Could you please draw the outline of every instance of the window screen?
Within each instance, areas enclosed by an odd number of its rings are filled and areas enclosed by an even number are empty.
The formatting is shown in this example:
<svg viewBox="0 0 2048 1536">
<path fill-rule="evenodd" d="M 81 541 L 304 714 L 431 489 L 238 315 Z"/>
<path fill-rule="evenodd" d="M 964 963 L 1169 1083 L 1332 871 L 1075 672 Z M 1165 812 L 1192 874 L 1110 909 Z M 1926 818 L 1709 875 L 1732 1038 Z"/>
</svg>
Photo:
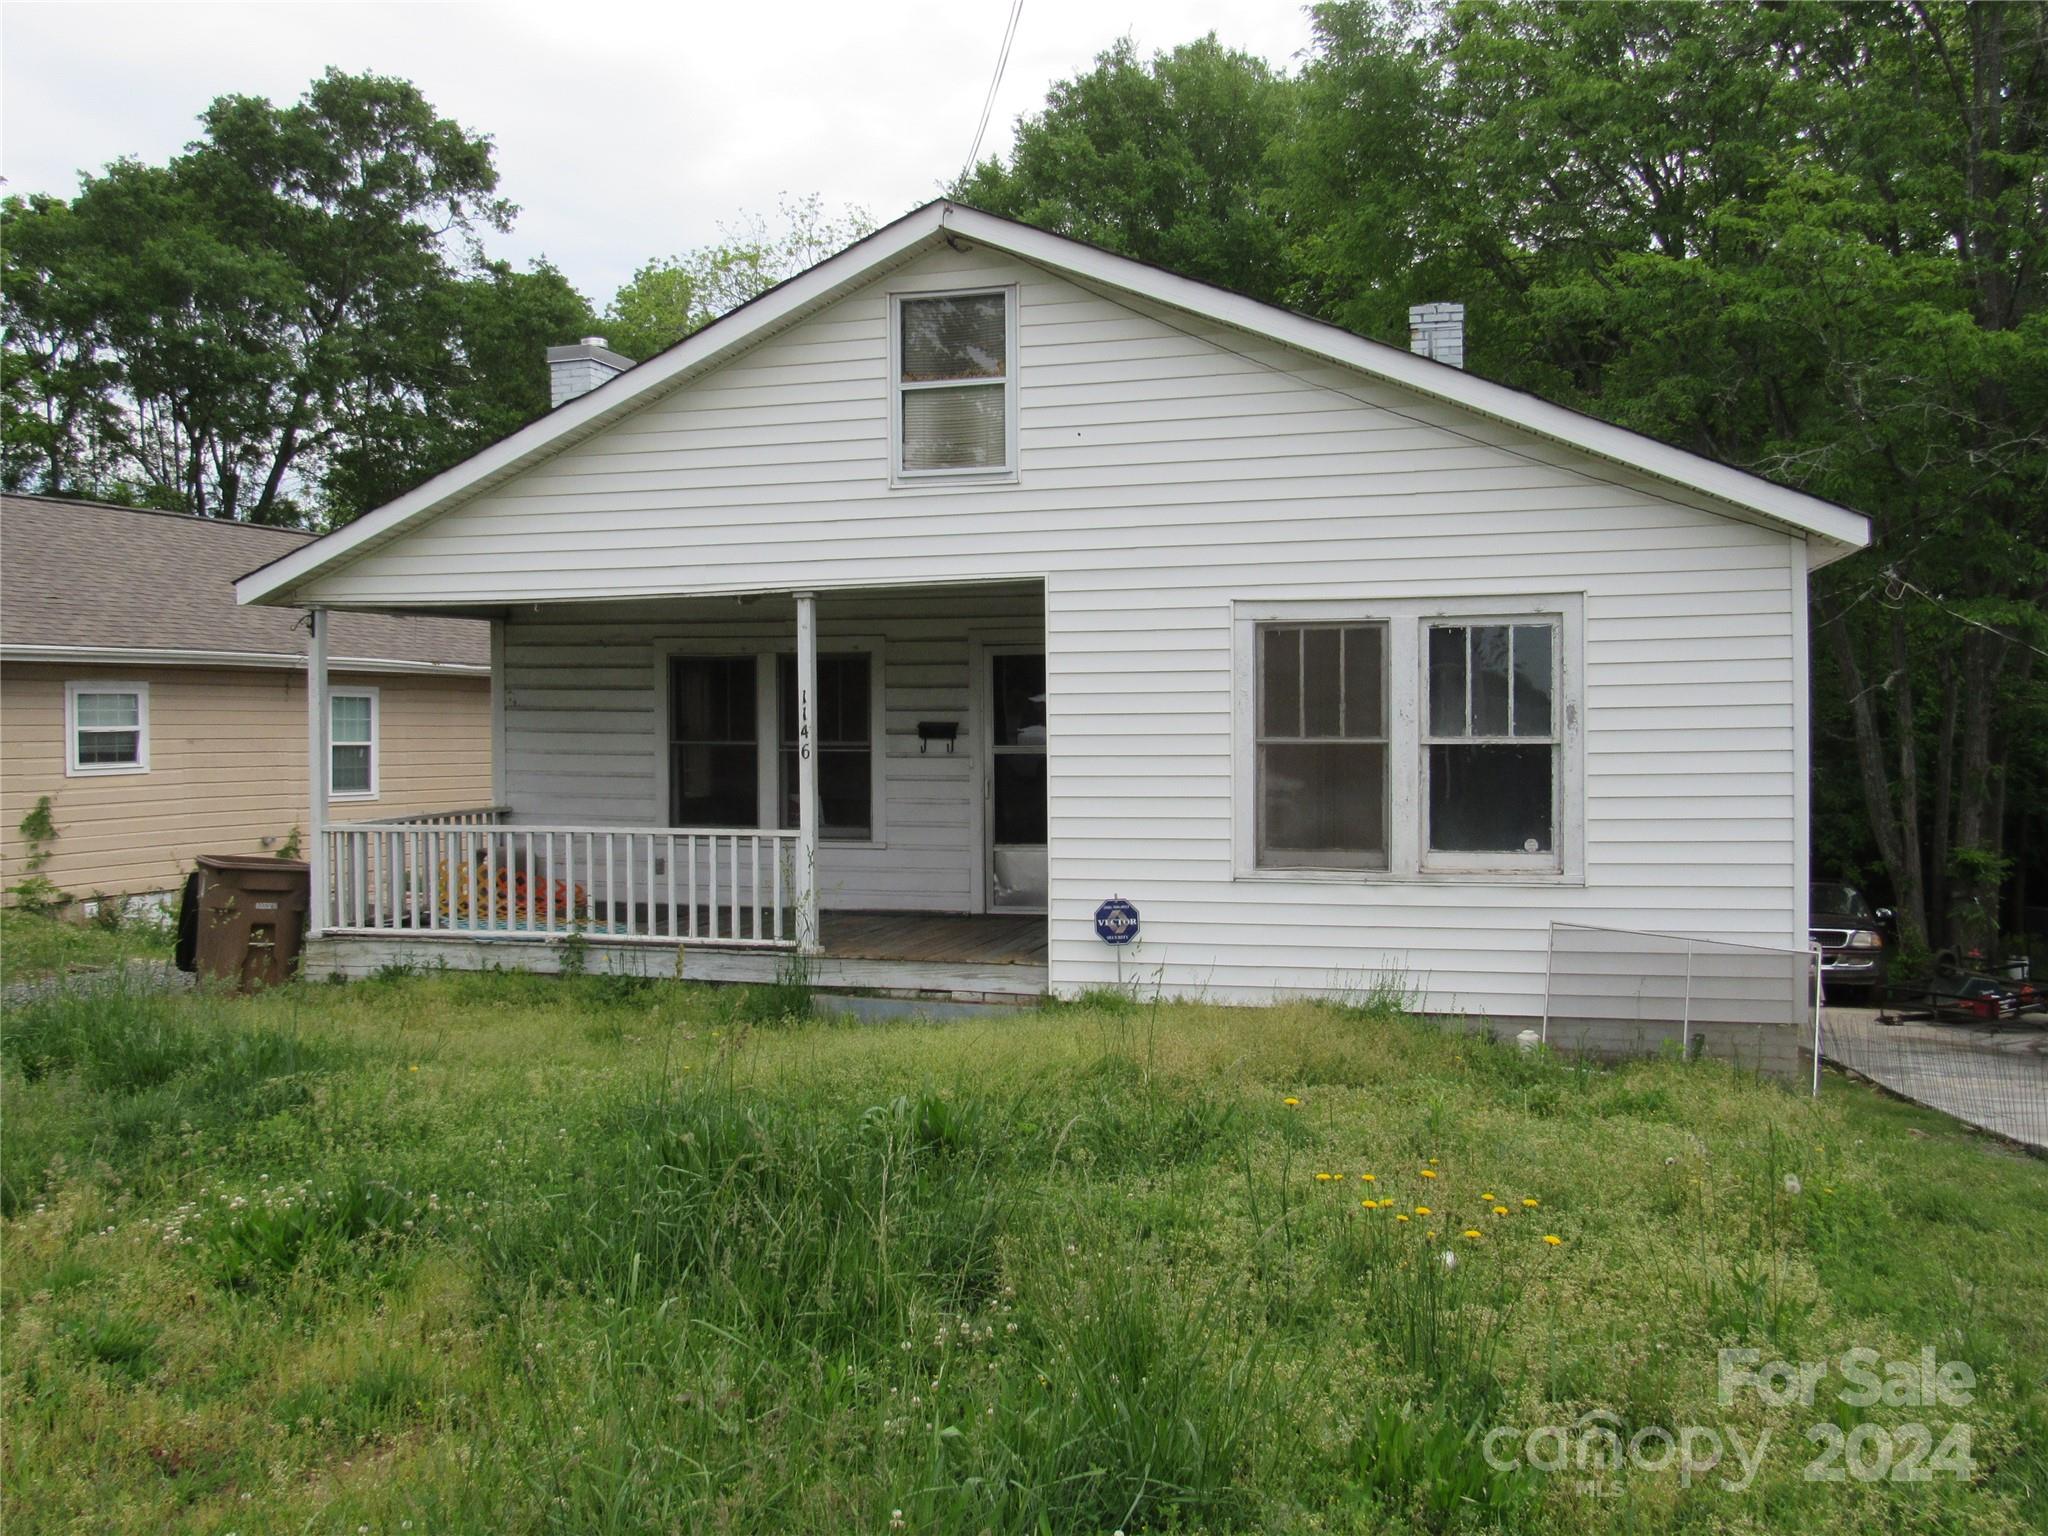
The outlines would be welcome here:
<svg viewBox="0 0 2048 1536">
<path fill-rule="evenodd" d="M 374 700 L 369 694 L 337 693 L 330 695 L 330 774 L 329 793 L 337 795 L 374 793 Z"/>
<path fill-rule="evenodd" d="M 873 837 L 873 786 L 870 657 L 865 653 L 818 656 L 816 718 L 821 838 L 863 840 Z M 781 823 L 786 830 L 799 826 L 796 658 L 785 654 L 779 658 L 780 737 L 779 742 Z"/>
<path fill-rule="evenodd" d="M 963 473 L 1003 470 L 1008 467 L 1010 349 L 1007 294 L 993 293 L 901 299 L 899 303 L 899 471 L 906 474 Z"/>
<path fill-rule="evenodd" d="M 1270 625 L 1259 628 L 1257 773 L 1258 863 L 1266 867 L 1326 867 L 1380 869 L 1387 868 L 1387 644 L 1383 624 L 1320 626 Z"/>
<path fill-rule="evenodd" d="M 1433 624 L 1427 627 L 1428 701 L 1424 746 L 1427 780 L 1427 847 L 1434 852 L 1545 855 L 1555 850 L 1558 740 L 1555 732 L 1556 624 L 1546 622 L 1504 624 Z"/>
<path fill-rule="evenodd" d="M 141 761 L 141 706 L 139 694 L 123 691 L 79 692 L 74 695 L 76 737 L 75 756 L 80 767 L 106 767 L 137 766 Z"/>
<path fill-rule="evenodd" d="M 756 827 L 759 823 L 759 743 L 757 734 L 756 661 L 752 656 L 712 657 L 674 657 L 670 664 L 671 825 L 683 827 Z"/>
</svg>

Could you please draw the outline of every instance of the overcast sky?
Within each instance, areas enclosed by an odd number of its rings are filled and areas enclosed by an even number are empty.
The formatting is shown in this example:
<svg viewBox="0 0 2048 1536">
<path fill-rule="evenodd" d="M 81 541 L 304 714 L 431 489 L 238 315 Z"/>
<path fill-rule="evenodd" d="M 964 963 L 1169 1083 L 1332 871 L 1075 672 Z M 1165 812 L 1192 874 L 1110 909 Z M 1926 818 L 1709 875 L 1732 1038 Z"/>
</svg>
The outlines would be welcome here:
<svg viewBox="0 0 2048 1536">
<path fill-rule="evenodd" d="M 195 116 L 215 95 L 236 92 L 292 101 L 325 66 L 406 76 L 446 115 L 495 139 L 502 192 L 522 208 L 512 235 L 492 238 L 491 252 L 522 263 L 544 253 L 600 308 L 639 263 L 717 238 L 719 224 L 744 211 L 773 213 L 780 195 L 822 194 L 828 206 L 861 205 L 882 222 L 932 197 L 964 164 L 1007 22 L 1010 0 L 776 0 L 709 5 L 557 0 L 553 4 L 9 4 L 0 5 L 0 170 L 11 192 L 75 193 L 78 173 L 125 155 L 161 163 L 195 135 Z M 1014 119 L 1127 31 L 1145 55 L 1215 30 L 1221 40 L 1292 69 L 1311 35 L 1304 9 L 1292 0 L 1027 0 L 982 151 L 1007 150 Z"/>
</svg>

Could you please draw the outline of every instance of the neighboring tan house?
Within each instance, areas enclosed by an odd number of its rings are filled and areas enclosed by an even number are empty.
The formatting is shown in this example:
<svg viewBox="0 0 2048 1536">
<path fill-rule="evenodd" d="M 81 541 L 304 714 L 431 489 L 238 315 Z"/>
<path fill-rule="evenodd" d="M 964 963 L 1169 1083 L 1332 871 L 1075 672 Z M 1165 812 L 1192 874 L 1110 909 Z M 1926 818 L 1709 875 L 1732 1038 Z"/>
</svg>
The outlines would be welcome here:
<svg viewBox="0 0 2048 1536">
<path fill-rule="evenodd" d="M 63 499 L 0 496 L 0 886 L 18 883 L 29 851 L 18 824 L 45 794 L 58 832 L 42 873 L 75 898 L 174 892 L 200 852 L 275 852 L 312 826 L 307 799 L 306 633 L 302 613 L 237 606 L 232 588 L 236 576 L 313 542 L 306 533 Z M 482 807 L 491 800 L 491 693 L 487 626 L 460 620 L 356 615 L 337 623 L 332 651 L 332 819 L 343 820 Z"/>
<path fill-rule="evenodd" d="M 1024 996 L 1130 983 L 1227 1002 L 1352 993 L 1386 977 L 1429 1006 L 1533 1023 L 1545 1017 L 1551 923 L 1642 929 L 1803 952 L 1808 932 L 1807 574 L 1868 543 L 1857 513 L 1471 375 L 1457 366 L 1456 312 L 1422 308 L 1415 354 L 1042 231 L 942 201 L 913 213 L 624 372 L 594 341 L 554 360 L 603 381 L 449 472 L 238 582 L 240 601 L 325 610 L 335 632 L 363 613 L 491 616 L 502 701 L 503 820 L 489 828 L 360 827 L 315 840 L 313 969 L 579 962 L 717 979 L 800 968 L 817 985 Z M 1097 909 L 1116 896 L 1142 914 L 1135 947 L 1098 937 Z"/>
</svg>

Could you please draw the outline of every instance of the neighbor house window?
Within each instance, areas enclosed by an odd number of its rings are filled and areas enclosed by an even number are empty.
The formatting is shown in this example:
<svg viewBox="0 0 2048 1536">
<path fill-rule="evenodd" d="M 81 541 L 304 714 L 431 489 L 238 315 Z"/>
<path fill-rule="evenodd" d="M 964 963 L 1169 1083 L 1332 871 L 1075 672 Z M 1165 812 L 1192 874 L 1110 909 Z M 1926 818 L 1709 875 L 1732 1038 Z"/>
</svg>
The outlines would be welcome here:
<svg viewBox="0 0 2048 1536">
<path fill-rule="evenodd" d="M 378 700 L 375 690 L 336 690 L 330 693 L 330 796 L 337 798 L 373 798 L 377 792 L 377 756 Z"/>
<path fill-rule="evenodd" d="M 66 689 L 67 773 L 72 776 L 143 773 L 148 770 L 148 689 L 146 684 L 70 683 Z"/>
<path fill-rule="evenodd" d="M 819 655 L 817 662 L 818 697 L 815 702 L 820 836 L 831 839 L 864 840 L 872 838 L 872 722 L 870 688 L 870 659 L 867 654 Z M 780 727 L 778 753 L 781 826 L 790 830 L 799 827 L 799 781 L 796 661 L 792 654 L 777 658 Z"/>
<path fill-rule="evenodd" d="M 1552 857 L 1557 833 L 1558 736 L 1556 703 L 1556 621 L 1514 623 L 1438 623 L 1427 626 L 1428 703 L 1422 743 L 1428 854 Z"/>
<path fill-rule="evenodd" d="M 981 292 L 895 297 L 893 325 L 895 473 L 900 479 L 1007 476 L 1013 469 L 1015 430 L 1015 291 L 1006 289 Z"/>
<path fill-rule="evenodd" d="M 1235 609 L 1236 698 L 1234 867 L 1241 877 L 1297 871 L 1318 877 L 1575 880 L 1584 872 L 1584 774 L 1578 653 L 1584 598 L 1560 593 L 1551 597 L 1242 602 Z"/>
<path fill-rule="evenodd" d="M 759 825 L 759 745 L 757 725 L 756 658 L 747 656 L 679 656 L 672 658 L 670 672 L 670 770 L 671 826 L 752 828 Z"/>
<path fill-rule="evenodd" d="M 1257 764 L 1258 786 L 1257 863 L 1263 867 L 1387 868 L 1386 626 L 1384 624 L 1259 626 Z"/>
</svg>

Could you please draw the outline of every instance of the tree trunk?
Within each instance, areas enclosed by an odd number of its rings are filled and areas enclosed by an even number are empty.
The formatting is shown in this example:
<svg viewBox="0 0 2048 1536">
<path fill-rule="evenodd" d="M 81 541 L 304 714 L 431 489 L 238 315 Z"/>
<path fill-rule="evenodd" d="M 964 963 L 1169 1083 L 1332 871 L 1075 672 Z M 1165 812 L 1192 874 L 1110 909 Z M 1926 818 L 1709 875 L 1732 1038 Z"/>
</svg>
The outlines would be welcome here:
<svg viewBox="0 0 2048 1536">
<path fill-rule="evenodd" d="M 1924 894 L 1918 882 L 1916 863 L 1906 858 L 1891 784 L 1886 777 L 1883 736 L 1854 652 L 1854 643 L 1842 614 L 1838 614 L 1821 625 L 1836 660 L 1849 701 L 1856 746 L 1858 767 L 1868 820 L 1894 888 L 1902 941 L 1910 949 L 1925 948 L 1927 929 Z"/>
</svg>

